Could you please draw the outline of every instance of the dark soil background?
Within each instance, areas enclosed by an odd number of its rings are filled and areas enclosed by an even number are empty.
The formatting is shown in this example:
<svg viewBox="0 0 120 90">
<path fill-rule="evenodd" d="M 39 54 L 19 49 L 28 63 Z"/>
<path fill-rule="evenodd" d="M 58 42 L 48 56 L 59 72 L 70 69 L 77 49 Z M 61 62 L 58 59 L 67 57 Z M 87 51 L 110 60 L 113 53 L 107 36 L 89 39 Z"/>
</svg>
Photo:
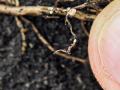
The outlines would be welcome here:
<svg viewBox="0 0 120 90">
<path fill-rule="evenodd" d="M 78 62 L 74 62 L 55 55 L 50 51 L 39 41 L 34 33 L 29 26 L 29 25 L 24 24 L 25 26 L 29 28 L 29 30 L 27 33 L 27 41 L 28 45 L 27 52 L 22 57 L 21 53 L 21 37 L 20 32 L 16 24 L 14 16 L 0 14 L 0 90 L 102 90 L 95 79 L 90 68 L 89 63 L 85 65 L 82 64 Z M 71 34 L 70 34 L 68 26 L 66 26 L 64 22 L 65 18 L 66 17 L 60 16 L 57 17 L 59 18 L 49 19 L 48 19 L 42 16 L 34 17 L 30 16 L 26 16 L 26 18 L 27 18 L 33 22 L 48 41 L 57 49 L 65 48 L 66 47 L 70 44 Z M 70 17 L 70 21 L 77 36 L 78 42 L 76 47 L 72 51 L 72 55 L 77 56 L 86 60 L 88 60 L 87 45 L 88 47 L 88 38 L 81 28 L 81 26 L 80 21 Z M 55 0 L 21 0 L 21 5 L 39 5 L 52 6 L 55 4 Z M 62 2 L 58 3 L 58 7 L 72 7 L 80 4 L 85 2 L 85 0 L 75 0 L 75 1 L 71 3 L 71 2 L 62 3 Z M 89 31 L 91 26 L 92 22 L 93 21 L 90 21 L 86 23 L 86 26 Z"/>
</svg>

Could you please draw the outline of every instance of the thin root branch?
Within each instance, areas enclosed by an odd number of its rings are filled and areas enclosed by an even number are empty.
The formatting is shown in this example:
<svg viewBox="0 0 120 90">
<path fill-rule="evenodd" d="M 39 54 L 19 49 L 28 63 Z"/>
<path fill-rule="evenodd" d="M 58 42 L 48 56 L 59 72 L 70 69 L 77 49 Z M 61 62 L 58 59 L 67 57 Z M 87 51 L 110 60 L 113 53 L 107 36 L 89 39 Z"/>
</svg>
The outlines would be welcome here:
<svg viewBox="0 0 120 90">
<path fill-rule="evenodd" d="M 87 2 L 86 2 L 82 4 L 74 7 L 72 8 L 78 9 L 82 9 L 86 7 L 87 7 Z"/>
<path fill-rule="evenodd" d="M 73 32 L 73 28 L 68 18 L 70 16 L 71 12 L 72 14 L 76 12 L 74 10 L 72 11 L 70 10 L 66 16 L 65 21 L 66 25 L 67 23 L 70 29 L 70 31 L 73 37 L 73 41 L 71 45 L 68 47 L 67 52 L 68 53 L 70 54 L 72 49 L 73 48 L 74 48 L 77 42 L 77 37 L 75 33 Z"/>
<path fill-rule="evenodd" d="M 84 24 L 84 21 L 81 21 L 81 25 L 82 29 L 87 36 L 89 37 L 89 34 Z"/>
<path fill-rule="evenodd" d="M 32 26 L 32 29 L 37 36 L 40 41 L 51 51 L 53 52 L 57 51 L 51 46 L 53 45 L 50 45 L 50 44 L 42 35 L 38 30 L 34 24 L 30 21 L 27 19 L 23 17 L 20 17 L 21 19 Z M 55 54 L 64 58 L 67 59 L 80 62 L 81 63 L 85 64 L 86 62 L 86 60 L 82 59 L 79 58 L 65 53 L 61 52 L 56 52 Z"/>
<path fill-rule="evenodd" d="M 20 29 L 20 31 L 22 39 L 22 44 L 21 48 L 22 54 L 24 54 L 26 50 L 27 46 L 26 39 L 26 35 L 25 34 L 27 31 L 28 30 L 24 28 L 22 23 L 20 19 L 17 17 L 15 17 L 16 23 L 17 25 Z"/>
<path fill-rule="evenodd" d="M 70 29 L 70 33 L 71 33 L 73 37 L 73 42 L 69 45 L 71 46 L 68 46 L 67 50 L 65 49 L 60 49 L 55 51 L 54 53 L 59 52 L 63 52 L 68 54 L 72 54 L 71 53 L 72 48 L 74 48 L 77 42 L 76 35 L 73 31 L 72 25 L 71 24 L 68 18 L 70 14 L 71 15 L 74 15 L 76 11 L 77 10 L 72 9 L 72 11 L 70 8 L 65 18 L 65 25 L 68 25 Z"/>
<path fill-rule="evenodd" d="M 20 29 L 20 31 L 22 39 L 22 44 L 21 48 L 22 54 L 26 54 L 25 53 L 27 46 L 26 37 L 25 33 L 27 32 L 27 29 L 25 29 L 22 23 L 22 21 L 17 17 L 19 16 L 15 16 L 16 23 L 17 25 Z M 14 1 L 14 4 L 18 7 L 20 5 L 19 0 L 14 0 L 13 0 L 11 1 L 11 3 L 12 5 L 12 2 L 13 1 Z M 22 17 L 22 16 L 21 15 L 21 17 Z"/>
</svg>

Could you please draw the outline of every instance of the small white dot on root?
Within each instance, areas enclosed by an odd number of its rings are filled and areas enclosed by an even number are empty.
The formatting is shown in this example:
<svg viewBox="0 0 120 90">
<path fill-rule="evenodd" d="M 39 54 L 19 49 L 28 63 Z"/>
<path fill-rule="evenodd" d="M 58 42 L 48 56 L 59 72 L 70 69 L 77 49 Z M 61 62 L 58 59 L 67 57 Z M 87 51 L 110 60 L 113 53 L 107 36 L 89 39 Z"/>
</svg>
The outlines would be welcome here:
<svg viewBox="0 0 120 90">
<path fill-rule="evenodd" d="M 70 16 L 74 16 L 76 13 L 76 9 L 72 8 L 67 8 L 68 13 L 66 14 Z"/>
</svg>

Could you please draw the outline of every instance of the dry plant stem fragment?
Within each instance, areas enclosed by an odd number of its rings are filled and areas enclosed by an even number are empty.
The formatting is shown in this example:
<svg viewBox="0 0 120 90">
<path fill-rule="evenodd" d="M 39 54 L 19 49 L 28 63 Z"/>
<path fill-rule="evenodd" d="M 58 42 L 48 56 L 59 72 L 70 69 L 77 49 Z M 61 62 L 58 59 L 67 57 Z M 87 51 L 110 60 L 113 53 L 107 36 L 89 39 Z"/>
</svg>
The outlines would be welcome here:
<svg viewBox="0 0 120 90">
<path fill-rule="evenodd" d="M 55 15 L 55 14 L 59 15 L 63 15 L 63 16 L 67 15 L 68 11 L 67 9 L 59 8 L 50 7 L 44 6 L 21 6 L 17 7 L 13 6 L 9 6 L 0 4 L 0 13 L 8 14 L 11 15 L 9 14 L 18 16 L 31 15 L 36 16 L 46 14 L 50 14 Z M 73 17 L 74 17 L 80 20 L 91 20 L 92 18 L 92 20 L 96 18 L 96 15 L 87 14 L 80 11 L 76 11 L 76 12 Z"/>
</svg>

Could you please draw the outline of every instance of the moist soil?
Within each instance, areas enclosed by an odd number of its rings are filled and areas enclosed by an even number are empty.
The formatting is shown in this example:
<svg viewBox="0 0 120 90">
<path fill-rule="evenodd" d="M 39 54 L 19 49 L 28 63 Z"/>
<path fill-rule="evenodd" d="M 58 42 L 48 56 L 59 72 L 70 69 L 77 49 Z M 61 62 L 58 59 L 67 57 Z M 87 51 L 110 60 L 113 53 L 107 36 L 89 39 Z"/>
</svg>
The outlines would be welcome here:
<svg viewBox="0 0 120 90">
<path fill-rule="evenodd" d="M 26 53 L 23 55 L 21 55 L 21 36 L 20 31 L 16 24 L 14 16 L 7 15 L 3 14 L 0 14 L 0 90 L 102 90 L 101 88 L 94 77 L 90 68 L 89 62 L 84 65 L 79 62 L 76 62 L 69 60 L 63 58 L 55 55 L 44 45 L 38 39 L 35 34 L 32 30 L 30 26 L 24 23 L 24 26 L 28 28 L 28 30 L 26 34 L 26 40 L 28 45 Z M 54 48 L 59 49 L 65 48 L 69 46 L 71 42 L 72 37 L 70 33 L 69 28 L 65 23 L 65 17 L 63 16 L 56 16 L 48 18 L 45 18 L 48 16 L 46 15 L 42 16 L 28 16 L 24 17 L 26 18 L 33 22 L 38 29 L 41 34 L 46 38 Z M 73 18 L 69 18 L 70 21 L 74 31 L 76 33 L 78 42 L 76 46 L 71 52 L 72 55 L 79 57 L 86 60 L 87 61 L 89 61 L 88 57 L 87 47 L 88 45 L 88 37 L 84 32 L 81 27 L 81 22 L 78 20 Z M 22 6 L 23 5 L 29 6 L 30 5 L 35 5 L 54 6 L 55 2 L 55 0 L 21 0 L 20 2 Z M 63 7 L 63 8 L 76 6 L 85 2 L 85 0 L 76 0 L 73 2 L 66 2 L 62 3 L 62 2 L 58 3 L 58 7 Z M 85 23 L 85 24 L 88 31 L 89 33 L 92 22 L 93 21 L 89 21 Z"/>
</svg>

